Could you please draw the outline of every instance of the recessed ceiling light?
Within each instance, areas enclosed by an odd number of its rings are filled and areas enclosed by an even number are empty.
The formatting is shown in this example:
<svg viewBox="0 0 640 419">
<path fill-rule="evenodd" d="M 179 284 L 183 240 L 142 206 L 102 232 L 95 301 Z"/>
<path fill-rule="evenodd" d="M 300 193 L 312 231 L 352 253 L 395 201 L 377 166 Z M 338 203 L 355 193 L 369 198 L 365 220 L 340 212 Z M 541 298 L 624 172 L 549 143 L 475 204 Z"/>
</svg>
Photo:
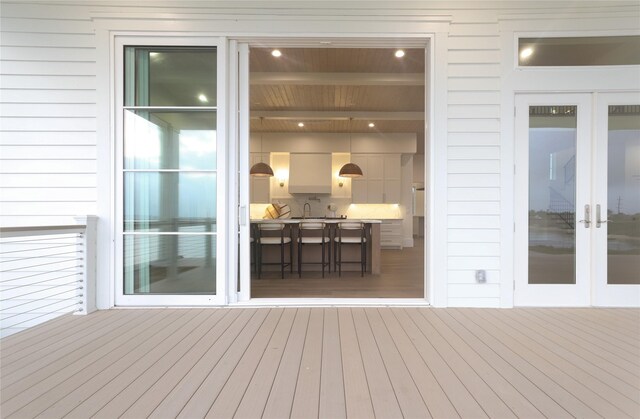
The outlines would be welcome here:
<svg viewBox="0 0 640 419">
<path fill-rule="evenodd" d="M 403 57 L 405 54 L 406 53 L 402 50 L 400 49 L 396 51 L 395 54 L 396 57 L 399 58 Z"/>
<path fill-rule="evenodd" d="M 282 54 L 280 50 L 274 49 L 271 53 L 272 56 L 276 57 L 280 57 Z"/>
<path fill-rule="evenodd" d="M 208 102 L 208 98 L 204 94 L 200 94 L 199 93 L 198 98 L 200 101 L 205 103 Z"/>
<path fill-rule="evenodd" d="M 150 52 L 149 55 L 151 57 L 155 57 L 160 53 L 156 52 Z"/>
<path fill-rule="evenodd" d="M 375 127 L 375 124 L 372 122 L 371 122 L 367 125 L 371 128 Z"/>
<path fill-rule="evenodd" d="M 299 128 L 300 126 L 301 128 L 304 127 L 304 123 L 303 122 L 300 122 L 297 124 Z"/>
<path fill-rule="evenodd" d="M 520 52 L 520 57 L 523 59 L 525 59 L 529 57 L 533 54 L 533 48 L 529 47 L 527 47 Z"/>
</svg>

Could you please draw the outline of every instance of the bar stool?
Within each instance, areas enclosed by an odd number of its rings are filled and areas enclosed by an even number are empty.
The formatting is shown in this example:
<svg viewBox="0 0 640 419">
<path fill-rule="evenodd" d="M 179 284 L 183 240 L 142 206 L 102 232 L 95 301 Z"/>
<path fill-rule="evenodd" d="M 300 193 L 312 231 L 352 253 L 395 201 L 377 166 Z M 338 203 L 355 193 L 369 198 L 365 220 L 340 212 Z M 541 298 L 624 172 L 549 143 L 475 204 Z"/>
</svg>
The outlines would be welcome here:
<svg viewBox="0 0 640 419">
<path fill-rule="evenodd" d="M 366 236 L 365 224 L 361 222 L 343 222 L 338 223 L 335 240 L 336 245 L 335 250 L 336 254 L 335 259 L 336 265 L 338 266 L 339 276 L 341 276 L 341 271 L 342 263 L 359 263 L 361 266 L 361 276 L 364 276 L 364 272 L 366 269 L 366 245 L 367 241 Z M 342 245 L 356 245 L 360 246 L 361 256 L 359 261 L 342 261 Z"/>
<path fill-rule="evenodd" d="M 285 236 L 285 223 L 259 223 L 256 240 L 257 253 L 258 255 L 258 278 L 261 278 L 262 270 L 263 265 L 281 265 L 281 275 L 284 280 L 284 270 L 286 266 L 290 267 L 292 274 L 293 272 L 292 257 L 292 249 L 293 251 L 292 241 L 290 236 Z M 271 246 L 280 246 L 280 262 L 270 263 L 262 263 L 262 248 L 264 245 Z M 285 263 L 285 244 L 289 244 L 289 261 Z"/>
<path fill-rule="evenodd" d="M 302 264 L 316 264 L 319 262 L 302 262 L 302 253 L 303 245 L 320 245 L 322 257 L 320 262 L 322 269 L 322 276 L 324 279 L 325 265 L 331 271 L 330 267 L 331 259 L 331 241 L 328 233 L 326 224 L 323 222 L 301 222 L 299 225 L 298 237 L 297 241 L 298 245 L 298 269 L 299 277 L 301 277 L 301 272 Z M 328 247 L 328 261 L 325 263 L 325 248 Z"/>
</svg>

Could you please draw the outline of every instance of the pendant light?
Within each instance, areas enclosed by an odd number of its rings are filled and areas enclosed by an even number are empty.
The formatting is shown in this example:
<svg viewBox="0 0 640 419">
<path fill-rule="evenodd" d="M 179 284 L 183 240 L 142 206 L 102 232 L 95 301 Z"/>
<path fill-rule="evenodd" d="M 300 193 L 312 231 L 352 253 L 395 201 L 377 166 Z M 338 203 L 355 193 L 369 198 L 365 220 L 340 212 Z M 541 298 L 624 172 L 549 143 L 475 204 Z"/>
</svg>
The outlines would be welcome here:
<svg viewBox="0 0 640 419">
<path fill-rule="evenodd" d="M 263 117 L 260 117 L 260 162 L 252 166 L 250 170 L 250 175 L 257 177 L 273 177 L 274 173 L 271 167 L 267 164 L 262 161 L 262 152 L 263 130 Z"/>
<path fill-rule="evenodd" d="M 350 162 L 344 165 L 343 165 L 339 172 L 339 177 L 355 178 L 363 176 L 363 173 L 360 167 L 354 163 Z M 349 118 L 349 152 L 351 158 L 351 141 L 352 143 L 351 135 L 351 131 L 352 131 L 351 127 L 353 118 Z"/>
</svg>

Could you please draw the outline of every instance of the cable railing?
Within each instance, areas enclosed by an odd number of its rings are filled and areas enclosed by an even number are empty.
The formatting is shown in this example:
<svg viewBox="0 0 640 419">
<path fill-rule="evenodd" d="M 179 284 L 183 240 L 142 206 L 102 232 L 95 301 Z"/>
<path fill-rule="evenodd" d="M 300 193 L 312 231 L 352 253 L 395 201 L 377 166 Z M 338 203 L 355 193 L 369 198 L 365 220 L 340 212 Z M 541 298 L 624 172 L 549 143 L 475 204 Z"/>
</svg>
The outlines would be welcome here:
<svg viewBox="0 0 640 419">
<path fill-rule="evenodd" d="M 67 313 L 86 314 L 95 310 L 95 264 L 96 216 L 76 217 L 77 225 L 13 227 L 0 228 L 0 337 L 7 336 Z"/>
</svg>

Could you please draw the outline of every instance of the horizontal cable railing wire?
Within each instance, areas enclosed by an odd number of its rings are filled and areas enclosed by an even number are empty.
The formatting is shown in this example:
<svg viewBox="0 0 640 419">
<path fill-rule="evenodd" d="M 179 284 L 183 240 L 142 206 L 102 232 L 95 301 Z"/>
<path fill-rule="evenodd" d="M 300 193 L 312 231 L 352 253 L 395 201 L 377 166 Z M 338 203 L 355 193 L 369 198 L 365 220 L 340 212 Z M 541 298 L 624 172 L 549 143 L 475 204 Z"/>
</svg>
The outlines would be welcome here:
<svg viewBox="0 0 640 419">
<path fill-rule="evenodd" d="M 87 226 L 79 224 L 70 226 L 16 227 L 0 228 L 0 337 L 5 337 L 43 322 L 68 313 L 83 314 L 87 312 L 86 290 L 87 254 Z M 83 221 L 87 217 L 81 217 L 79 221 Z"/>
</svg>

